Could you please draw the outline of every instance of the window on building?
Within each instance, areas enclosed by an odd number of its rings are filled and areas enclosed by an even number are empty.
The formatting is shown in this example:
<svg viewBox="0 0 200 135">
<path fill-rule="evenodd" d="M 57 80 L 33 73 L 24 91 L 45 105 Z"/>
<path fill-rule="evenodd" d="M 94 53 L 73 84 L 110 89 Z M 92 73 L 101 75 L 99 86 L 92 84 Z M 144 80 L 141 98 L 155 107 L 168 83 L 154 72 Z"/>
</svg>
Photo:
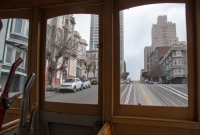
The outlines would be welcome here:
<svg viewBox="0 0 200 135">
<path fill-rule="evenodd" d="M 26 30 L 25 34 L 28 38 L 29 32 L 29 21 L 27 19 L 26 24 Z"/>
<path fill-rule="evenodd" d="M 12 53 L 12 48 L 8 47 L 7 46 L 6 59 L 6 63 L 11 63 Z"/>
<path fill-rule="evenodd" d="M 22 19 L 15 19 L 14 32 L 19 33 L 21 33 L 22 25 Z"/>
</svg>

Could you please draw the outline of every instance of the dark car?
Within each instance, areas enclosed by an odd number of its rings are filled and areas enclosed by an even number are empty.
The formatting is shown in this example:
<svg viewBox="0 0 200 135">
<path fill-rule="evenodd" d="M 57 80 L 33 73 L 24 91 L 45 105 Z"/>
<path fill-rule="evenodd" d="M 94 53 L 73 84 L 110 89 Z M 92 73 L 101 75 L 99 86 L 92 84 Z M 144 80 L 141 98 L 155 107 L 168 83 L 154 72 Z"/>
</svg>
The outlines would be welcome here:
<svg viewBox="0 0 200 135">
<path fill-rule="evenodd" d="M 98 83 L 98 77 L 94 77 L 91 82 L 91 85 L 97 85 Z"/>
</svg>

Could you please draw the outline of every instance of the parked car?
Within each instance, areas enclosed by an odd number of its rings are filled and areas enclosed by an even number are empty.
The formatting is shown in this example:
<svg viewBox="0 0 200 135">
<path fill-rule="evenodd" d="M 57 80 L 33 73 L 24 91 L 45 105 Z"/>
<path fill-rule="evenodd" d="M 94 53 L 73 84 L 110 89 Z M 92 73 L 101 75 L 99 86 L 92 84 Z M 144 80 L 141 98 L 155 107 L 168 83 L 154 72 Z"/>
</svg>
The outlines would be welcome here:
<svg viewBox="0 0 200 135">
<path fill-rule="evenodd" d="M 78 78 L 82 81 L 83 87 L 84 89 L 89 88 L 91 87 L 90 80 L 89 82 L 88 78 L 84 77 L 80 77 L 82 78 Z"/>
<path fill-rule="evenodd" d="M 91 85 L 98 85 L 98 77 L 94 77 L 92 80 Z"/>
<path fill-rule="evenodd" d="M 130 84 L 130 81 L 126 81 L 126 84 Z"/>
<path fill-rule="evenodd" d="M 60 92 L 69 91 L 71 91 L 75 93 L 77 90 L 82 90 L 83 89 L 83 85 L 80 79 L 78 78 L 68 78 L 64 80 L 63 83 L 60 84 L 57 90 Z"/>
<path fill-rule="evenodd" d="M 149 84 L 153 84 L 153 81 L 149 81 Z"/>
</svg>

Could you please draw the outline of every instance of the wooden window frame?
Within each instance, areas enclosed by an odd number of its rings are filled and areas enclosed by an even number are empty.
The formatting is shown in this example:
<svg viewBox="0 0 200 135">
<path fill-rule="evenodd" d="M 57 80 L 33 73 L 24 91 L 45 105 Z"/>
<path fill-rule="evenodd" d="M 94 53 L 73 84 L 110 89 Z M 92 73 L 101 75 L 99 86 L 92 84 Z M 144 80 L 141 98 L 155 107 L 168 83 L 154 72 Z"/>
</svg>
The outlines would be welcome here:
<svg viewBox="0 0 200 135">
<path fill-rule="evenodd" d="M 78 3 L 80 4 L 71 4 L 62 6 L 52 7 L 40 7 L 42 10 L 42 14 L 41 12 L 42 17 L 42 21 L 41 30 L 42 31 L 41 36 L 41 45 L 43 45 L 44 46 L 40 46 L 40 61 L 41 69 L 40 74 L 42 79 L 40 81 L 40 92 L 42 104 L 41 105 L 41 109 L 45 111 L 49 111 L 54 112 L 74 114 L 93 115 L 101 115 L 102 113 L 102 81 L 103 77 L 102 72 L 102 49 L 99 49 L 99 61 L 101 66 L 100 66 L 99 71 L 99 75 L 98 96 L 98 104 L 85 104 L 71 103 L 55 102 L 45 101 L 45 62 L 45 53 L 43 53 L 46 49 L 46 29 L 47 19 L 58 16 L 69 14 L 95 14 L 99 15 L 100 19 L 99 26 L 101 29 L 103 26 L 103 17 L 102 15 L 103 11 L 103 7 L 102 3 L 94 4 L 82 4 Z M 99 36 L 101 40 L 99 40 L 100 43 L 103 42 L 102 35 L 102 28 L 99 32 Z"/>
<path fill-rule="evenodd" d="M 185 0 L 150 0 L 152 1 L 146 0 L 135 1 L 129 0 L 116 0 L 114 4 L 114 38 L 114 42 L 115 46 L 113 46 L 115 59 L 114 60 L 114 73 L 113 78 L 115 78 L 113 90 L 113 102 L 114 100 L 113 108 L 112 121 L 115 123 L 143 124 L 161 126 L 171 126 L 166 123 L 172 122 L 175 127 L 182 127 L 199 129 L 198 124 L 198 119 L 196 111 L 200 108 L 196 106 L 196 104 L 199 98 L 195 96 L 199 90 L 196 90 L 198 83 L 197 81 L 199 77 L 195 75 L 195 70 L 196 72 L 198 68 L 196 65 L 198 62 L 195 56 L 197 56 L 195 48 L 198 46 L 195 39 L 195 26 L 194 28 L 195 20 L 195 1 Z M 129 8 L 150 4 L 161 4 L 163 3 L 185 3 L 186 9 L 185 7 L 186 13 L 186 22 L 188 53 L 188 99 L 189 97 L 188 103 L 188 107 L 174 107 L 152 106 L 148 106 L 126 105 L 121 105 L 120 102 L 120 83 L 119 85 L 120 79 L 119 69 L 120 61 L 120 43 L 119 39 L 120 35 L 119 24 L 119 11 Z M 185 127 L 184 124 L 180 125 L 180 121 L 185 122 Z M 156 122 L 153 121 L 158 121 Z"/>
<path fill-rule="evenodd" d="M 14 9 L 0 10 L 0 13 L 1 19 L 8 19 L 13 18 L 28 19 L 29 21 L 30 22 L 32 21 L 32 10 L 29 8 L 24 8 L 22 9 Z M 4 124 L 11 121 L 18 119 L 20 117 L 21 103 L 21 98 L 17 98 L 12 104 L 10 108 L 6 111 L 6 113 L 4 117 Z M 32 70 L 30 65 L 32 65 L 33 61 L 32 62 L 30 58 L 34 55 L 33 54 L 31 51 L 31 46 L 32 48 L 31 41 L 31 36 L 29 33 L 28 44 L 28 52 L 27 50 L 28 58 L 27 56 L 28 60 L 27 66 L 28 64 L 27 71 L 27 77 L 31 71 Z M 29 107 L 31 103 L 32 105 L 32 103 L 29 99 Z M 31 88 L 31 91 L 34 91 L 34 88 Z M 22 22 L 22 28 L 23 26 L 23 20 Z M 29 28 L 31 24 L 31 23 L 29 23 Z M 28 113 L 26 114 L 29 114 L 29 110 Z M 24 36 L 23 34 L 22 36 Z M 19 68 L 21 68 L 20 66 Z M 22 29 L 21 30 L 22 32 Z M 30 34 L 30 31 L 29 32 Z"/>
</svg>

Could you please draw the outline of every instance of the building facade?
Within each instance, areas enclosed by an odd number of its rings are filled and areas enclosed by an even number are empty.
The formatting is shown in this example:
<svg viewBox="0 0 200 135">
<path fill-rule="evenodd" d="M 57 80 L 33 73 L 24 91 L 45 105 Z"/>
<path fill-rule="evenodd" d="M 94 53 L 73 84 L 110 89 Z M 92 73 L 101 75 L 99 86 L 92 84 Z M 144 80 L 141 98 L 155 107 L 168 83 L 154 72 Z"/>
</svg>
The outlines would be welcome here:
<svg viewBox="0 0 200 135">
<path fill-rule="evenodd" d="M 183 44 L 174 44 L 167 53 L 164 57 L 163 60 L 163 69 L 166 75 L 166 83 L 178 84 L 187 83 L 188 70 L 187 61 L 187 45 Z"/>
<path fill-rule="evenodd" d="M 90 35 L 89 46 L 89 50 L 96 50 L 97 48 L 98 43 L 99 45 L 99 16 L 97 15 L 93 15 L 92 13 L 90 23 Z"/>
<path fill-rule="evenodd" d="M 125 12 L 121 11 L 119 13 L 120 17 L 119 15 L 120 19 L 120 69 L 123 73 L 125 67 L 124 66 L 124 13 Z M 125 71 L 124 73 L 126 73 Z"/>
<path fill-rule="evenodd" d="M 70 78 L 81 77 L 82 75 L 82 64 L 86 59 L 86 48 L 88 44 L 87 44 L 86 40 L 82 39 L 78 31 L 75 31 L 74 28 L 76 23 L 74 18 L 73 15 L 65 15 L 63 16 L 59 16 L 54 18 L 48 19 L 47 24 L 46 48 L 46 58 L 47 56 L 46 63 L 46 69 L 45 78 L 46 86 L 52 85 L 54 86 L 58 85 L 63 82 L 66 78 Z"/>
<path fill-rule="evenodd" d="M 149 72 L 150 68 L 150 62 L 149 57 L 152 51 L 152 47 L 150 46 L 145 46 L 144 51 L 144 72 Z"/>
<path fill-rule="evenodd" d="M 1 85 L 2 89 L 4 89 L 11 67 L 14 62 L 20 58 L 24 59 L 23 60 L 23 63 L 17 68 L 13 79 L 12 84 L 10 91 L 11 92 L 18 92 L 22 90 L 27 78 L 27 54 L 28 46 L 29 26 L 29 20 L 24 19 L 12 18 L 10 19 L 3 19 L 3 26 L 4 26 L 1 32 L 0 33 L 0 48 L 1 46 L 0 55 L 0 71 L 1 71 L 0 75 Z"/>
<path fill-rule="evenodd" d="M 163 15 L 165 16 L 158 16 L 157 21 L 157 23 L 152 25 L 151 35 L 152 37 L 152 45 L 151 45 L 153 50 L 155 50 L 156 47 L 163 46 L 172 46 L 173 44 L 177 44 L 179 40 L 178 39 L 177 35 L 176 34 L 176 24 L 171 22 L 168 22 L 167 17 L 167 15 Z"/>
<path fill-rule="evenodd" d="M 99 16 L 97 15 L 91 15 L 90 26 L 90 37 L 89 46 L 89 50 L 98 50 L 97 46 L 99 43 L 99 35 L 98 37 L 99 31 Z M 120 11 L 119 16 L 120 14 L 120 71 L 123 72 L 124 70 L 124 15 L 123 11 Z"/>
<path fill-rule="evenodd" d="M 161 78 L 163 75 L 163 70 L 160 65 L 160 63 L 162 60 L 162 59 L 166 54 L 171 47 L 167 46 L 163 47 L 165 46 L 161 47 L 156 47 L 154 51 L 150 54 L 149 58 L 150 62 L 150 69 L 149 73 L 151 80 L 158 82 L 162 82 L 162 78 Z"/>
</svg>

